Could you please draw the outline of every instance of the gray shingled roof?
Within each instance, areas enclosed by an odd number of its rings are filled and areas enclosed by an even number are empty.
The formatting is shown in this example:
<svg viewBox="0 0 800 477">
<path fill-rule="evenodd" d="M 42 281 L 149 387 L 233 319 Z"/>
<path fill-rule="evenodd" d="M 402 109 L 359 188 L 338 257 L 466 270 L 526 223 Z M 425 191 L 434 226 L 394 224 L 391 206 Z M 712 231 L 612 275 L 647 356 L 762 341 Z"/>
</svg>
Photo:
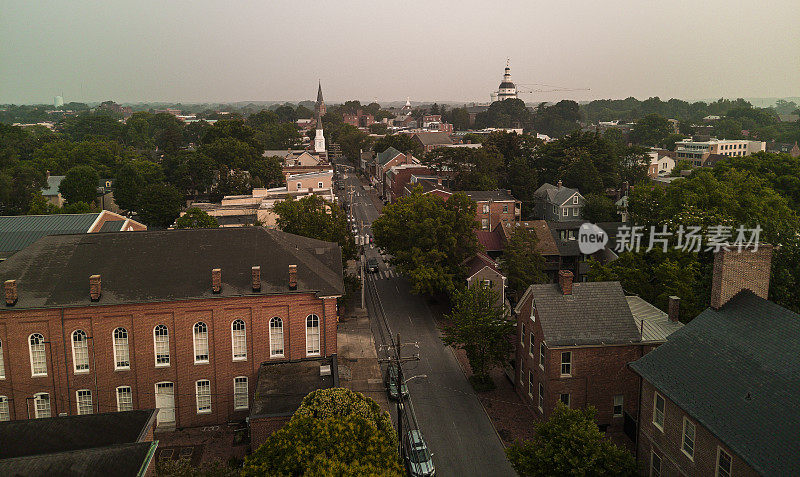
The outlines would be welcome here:
<svg viewBox="0 0 800 477">
<path fill-rule="evenodd" d="M 636 323 L 637 329 L 641 330 L 642 341 L 665 341 L 671 334 L 680 329 L 683 325 L 679 322 L 674 322 L 669 319 L 668 314 L 659 309 L 638 296 L 626 296 L 632 314 Z"/>
<path fill-rule="evenodd" d="M 151 461 L 157 445 L 157 441 L 122 444 L 104 447 L 0 460 L 0 475 L 19 477 L 37 477 L 46 476 L 105 477 L 109 476 L 122 477 L 137 477 L 144 474 L 144 470 Z"/>
<path fill-rule="evenodd" d="M 800 467 L 800 361 L 800 316 L 746 290 L 738 294 L 718 310 L 708 309 L 672 335 L 668 341 L 629 366 L 716 436 L 761 475 L 794 475 Z"/>
<path fill-rule="evenodd" d="M 86 233 L 98 217 L 100 213 L 80 214 L 29 215 L 17 216 L 0 216 L 0 255 L 7 256 L 24 248 L 43 237 L 50 235 L 65 234 Z"/>
<path fill-rule="evenodd" d="M 566 187 L 558 187 L 548 183 L 545 183 L 534 192 L 534 197 L 541 199 L 545 199 L 550 203 L 557 205 L 561 205 L 562 204 L 576 193 L 580 193 L 577 190 Z"/>
<path fill-rule="evenodd" d="M 304 397 L 308 394 L 319 389 L 326 389 L 338 386 L 338 363 L 335 357 L 308 360 L 277 362 L 264 362 L 259 368 L 257 385 L 250 414 L 251 418 L 260 417 L 292 415 L 299 407 Z M 327 365 L 331 367 L 331 374 L 323 377 L 320 372 L 320 365 Z"/>
<path fill-rule="evenodd" d="M 567 346 L 578 345 L 635 343 L 640 342 L 640 335 L 621 286 L 619 282 L 575 282 L 570 295 L 563 295 L 558 284 L 530 285 L 529 290 L 532 294 L 544 334 L 545 340 L 548 346 Z"/>
<path fill-rule="evenodd" d="M 403 154 L 398 150 L 391 146 L 382 152 L 381 152 L 376 155 L 376 162 L 381 165 L 384 165 L 394 158 L 398 155 Z"/>
<path fill-rule="evenodd" d="M 453 143 L 448 134 L 441 132 L 422 132 L 414 134 L 418 139 L 424 146 L 435 145 L 452 145 Z"/>
<path fill-rule="evenodd" d="M 479 191 L 460 191 L 476 202 L 481 201 L 514 201 L 515 199 L 509 190 L 501 189 L 495 189 L 497 190 Z"/>
<path fill-rule="evenodd" d="M 122 233 L 103 233 L 53 236 L 45 237 L 0 264 L 0 280 L 17 279 L 19 299 L 14 309 L 104 305 L 255 295 L 297 293 L 314 293 L 319 296 L 341 296 L 344 290 L 340 247 L 336 244 L 257 227 L 194 229 Z M 91 302 L 88 292 L 88 276 L 100 273 L 102 282 L 102 295 L 99 302 Z M 222 292 L 214 295 L 211 289 L 211 271 L 215 268 L 222 268 Z M 261 266 L 262 288 L 260 292 L 252 292 L 250 271 L 253 266 Z M 292 292 L 288 287 L 288 264 L 297 264 L 298 289 Z"/>
</svg>

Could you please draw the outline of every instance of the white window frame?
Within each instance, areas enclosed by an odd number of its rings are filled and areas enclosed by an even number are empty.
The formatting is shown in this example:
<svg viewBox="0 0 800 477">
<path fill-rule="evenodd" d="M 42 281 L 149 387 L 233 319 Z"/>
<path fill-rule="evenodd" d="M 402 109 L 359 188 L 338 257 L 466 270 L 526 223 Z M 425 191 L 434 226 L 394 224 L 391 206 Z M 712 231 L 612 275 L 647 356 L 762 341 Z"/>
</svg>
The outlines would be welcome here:
<svg viewBox="0 0 800 477">
<path fill-rule="evenodd" d="M 208 364 L 210 358 L 209 335 L 207 323 L 200 321 L 194 324 L 192 328 L 194 359 L 194 364 Z"/>
<path fill-rule="evenodd" d="M 0 422 L 5 421 L 10 421 L 10 410 L 8 397 L 4 395 L 0 395 Z"/>
<path fill-rule="evenodd" d="M 733 458 L 732 454 L 726 451 L 719 446 L 717 446 L 717 456 L 715 468 L 715 477 L 729 477 L 732 475 L 733 465 Z M 720 471 L 720 459 L 723 453 L 725 455 L 728 457 L 729 465 L 727 471 L 723 472 Z"/>
<path fill-rule="evenodd" d="M 76 405 L 77 415 L 86 415 L 93 414 L 94 409 L 93 406 L 91 390 L 87 389 L 80 389 L 76 391 Z"/>
<path fill-rule="evenodd" d="M 297 182 L 297 190 L 301 190 L 302 188 L 302 182 Z"/>
<path fill-rule="evenodd" d="M 561 356 L 560 377 L 571 377 L 572 375 L 571 371 L 572 361 L 572 351 L 561 351 Z M 566 362 L 564 359 L 565 355 L 567 355 L 569 359 Z"/>
<path fill-rule="evenodd" d="M 155 326 L 153 330 L 154 348 L 154 358 L 156 367 L 169 367 L 170 365 L 169 333 L 167 325 L 160 324 Z M 166 353 L 161 353 L 162 355 L 161 362 L 159 362 L 159 348 L 160 346 L 166 350 Z M 165 330 L 161 335 L 156 333 L 161 329 Z"/>
<path fill-rule="evenodd" d="M 483 212 L 481 213 L 485 214 L 489 214 L 490 212 L 490 206 L 487 204 L 483 204 L 482 208 Z"/>
<path fill-rule="evenodd" d="M 249 409 L 249 384 L 247 376 L 238 376 L 234 378 L 234 410 L 244 410 Z M 241 385 L 243 382 L 243 391 Z"/>
<path fill-rule="evenodd" d="M 115 370 L 130 370 L 130 359 L 129 336 L 127 329 L 123 327 L 117 327 L 112 332 L 114 359 Z M 117 332 L 121 330 L 122 332 L 119 337 Z M 121 336 L 123 332 L 125 336 Z"/>
<path fill-rule="evenodd" d="M 681 451 L 692 461 L 694 461 L 694 455 L 696 443 L 696 425 L 684 415 L 683 420 L 683 425 L 681 443 Z M 691 429 L 692 438 L 688 438 L 687 433 L 687 428 Z M 691 452 L 687 451 L 687 440 L 692 445 L 688 446 Z"/>
<path fill-rule="evenodd" d="M 546 360 L 545 345 L 543 340 L 541 343 L 540 341 L 539 352 L 540 356 L 539 357 L 539 365 L 540 369 L 545 370 L 545 358 Z"/>
<path fill-rule="evenodd" d="M 573 196 L 572 204 L 577 204 L 579 203 L 579 199 L 577 195 L 577 194 Z"/>
<path fill-rule="evenodd" d="M 569 409 L 571 406 L 571 394 L 569 393 L 560 393 L 559 397 L 559 401 L 566 405 Z M 565 403 L 562 396 L 567 396 L 566 401 Z"/>
<path fill-rule="evenodd" d="M 661 457 L 652 450 L 651 451 L 651 460 L 649 468 L 649 477 L 660 477 L 662 473 L 662 465 L 663 461 Z M 656 458 L 658 461 L 658 470 L 655 470 L 655 462 Z"/>
<path fill-rule="evenodd" d="M 537 406 L 540 413 L 543 413 L 544 397 L 544 386 L 542 382 L 538 383 L 538 397 Z"/>
<path fill-rule="evenodd" d="M 35 418 L 48 418 L 52 416 L 52 411 L 49 393 L 43 392 L 35 393 L 33 401 L 34 409 L 34 414 Z M 46 415 L 43 414 L 45 408 L 44 404 L 40 405 L 39 403 L 46 403 Z"/>
<path fill-rule="evenodd" d="M 624 395 L 614 395 L 613 398 L 613 402 L 612 413 L 613 417 L 622 417 L 624 412 Z M 618 414 L 616 411 L 617 406 L 619 406 L 620 411 Z"/>
<path fill-rule="evenodd" d="M 247 361 L 247 344 L 246 323 L 241 319 L 236 319 L 231 322 L 232 357 L 233 361 Z M 237 329 L 238 326 L 241 329 Z"/>
<path fill-rule="evenodd" d="M 321 356 L 321 333 L 319 317 L 315 314 L 309 314 L 306 318 L 305 322 L 306 328 L 306 356 Z M 316 322 L 316 326 L 308 326 L 312 319 Z M 313 329 L 316 329 L 316 333 L 314 333 Z M 316 349 L 314 346 L 316 343 Z"/>
<path fill-rule="evenodd" d="M 321 189 L 323 188 L 323 182 L 318 182 L 318 188 Z"/>
<path fill-rule="evenodd" d="M 211 382 L 207 379 L 202 379 L 195 382 L 196 396 L 196 408 L 197 414 L 207 414 L 212 412 L 212 405 Z"/>
<path fill-rule="evenodd" d="M 533 332 L 529 332 L 529 354 L 532 358 L 536 357 L 534 356 L 535 344 L 535 336 Z"/>
<path fill-rule="evenodd" d="M 28 337 L 29 353 L 31 368 L 31 373 L 32 377 L 47 376 L 47 356 L 44 336 L 40 333 L 33 333 Z M 37 359 L 34 357 L 34 353 L 38 354 L 41 353 L 41 359 Z M 36 339 L 37 343 L 35 344 L 31 342 Z M 37 364 L 41 365 L 41 368 L 37 368 Z M 37 369 L 43 369 L 43 371 L 37 371 Z M 35 345 L 37 349 L 33 349 Z"/>
<path fill-rule="evenodd" d="M 652 421 L 653 425 L 659 429 L 660 431 L 664 432 L 665 413 L 666 407 L 666 402 L 663 396 L 657 392 L 654 392 L 653 407 L 653 414 Z M 662 403 L 662 408 L 659 412 L 657 405 L 659 398 Z M 660 413 L 660 419 L 658 418 Z"/>
<path fill-rule="evenodd" d="M 520 343 L 523 348 L 524 349 L 526 334 L 526 330 L 525 323 L 521 323 Z"/>
<path fill-rule="evenodd" d="M 82 329 L 77 329 L 70 335 L 71 337 L 73 365 L 74 374 L 84 374 L 90 371 L 89 365 L 88 336 Z"/>
<path fill-rule="evenodd" d="M 116 388 L 117 411 L 119 412 L 133 410 L 132 388 L 129 386 L 120 386 Z"/>
<path fill-rule="evenodd" d="M 5 368 L 3 351 L 2 340 L 0 340 L 0 379 L 5 379 Z"/>
<path fill-rule="evenodd" d="M 270 355 L 270 357 L 276 358 L 279 357 L 284 357 L 285 353 L 285 345 L 283 319 L 280 317 L 275 316 L 270 319 L 269 324 Z M 280 326 L 273 325 L 278 323 Z M 278 348 L 278 342 L 280 346 Z"/>
<path fill-rule="evenodd" d="M 573 217 L 577 217 L 578 216 L 579 208 L 577 207 L 573 207 L 572 209 L 572 213 Z"/>
</svg>

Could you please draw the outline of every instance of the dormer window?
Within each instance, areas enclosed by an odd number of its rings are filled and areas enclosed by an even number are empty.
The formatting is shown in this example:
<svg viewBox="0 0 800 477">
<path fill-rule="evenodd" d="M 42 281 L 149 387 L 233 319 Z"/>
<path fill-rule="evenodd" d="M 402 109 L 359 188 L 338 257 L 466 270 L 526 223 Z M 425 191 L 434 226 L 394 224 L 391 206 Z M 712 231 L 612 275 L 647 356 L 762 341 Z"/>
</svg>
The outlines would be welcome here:
<svg viewBox="0 0 800 477">
<path fill-rule="evenodd" d="M 577 195 L 576 195 L 574 196 L 573 197 L 573 204 L 578 204 L 578 200 L 579 200 Z"/>
</svg>

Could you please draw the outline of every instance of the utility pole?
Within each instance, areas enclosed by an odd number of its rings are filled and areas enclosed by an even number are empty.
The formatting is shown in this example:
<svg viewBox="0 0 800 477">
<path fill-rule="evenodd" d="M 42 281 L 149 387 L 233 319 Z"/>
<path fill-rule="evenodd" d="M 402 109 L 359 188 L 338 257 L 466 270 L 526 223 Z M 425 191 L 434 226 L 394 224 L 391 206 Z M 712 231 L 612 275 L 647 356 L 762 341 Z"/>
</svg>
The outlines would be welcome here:
<svg viewBox="0 0 800 477">
<path fill-rule="evenodd" d="M 402 356 L 402 349 L 403 345 L 399 332 L 394 347 L 394 356 L 378 360 L 381 362 L 387 362 L 396 364 L 397 368 L 397 379 L 396 383 L 398 396 L 397 405 L 397 417 L 399 454 L 402 458 L 403 444 L 403 420 L 405 412 L 404 405 L 403 387 L 404 383 L 402 368 L 402 363 L 410 361 L 419 361 L 419 355 L 407 356 Z M 418 343 L 405 343 L 412 344 L 418 348 Z"/>
</svg>

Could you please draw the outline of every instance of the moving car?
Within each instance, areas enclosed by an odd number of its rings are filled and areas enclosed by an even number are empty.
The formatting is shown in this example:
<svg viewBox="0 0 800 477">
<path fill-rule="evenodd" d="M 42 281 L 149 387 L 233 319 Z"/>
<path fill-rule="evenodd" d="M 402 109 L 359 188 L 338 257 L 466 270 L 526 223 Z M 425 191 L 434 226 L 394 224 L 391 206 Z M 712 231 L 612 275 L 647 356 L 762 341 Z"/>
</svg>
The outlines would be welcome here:
<svg viewBox="0 0 800 477">
<path fill-rule="evenodd" d="M 376 258 L 368 258 L 366 264 L 366 268 L 369 273 L 377 273 L 379 270 L 378 262 Z"/>
<path fill-rule="evenodd" d="M 397 390 L 398 372 L 397 366 L 395 362 L 390 362 L 387 369 L 386 378 L 386 383 L 389 391 L 389 395 L 391 399 L 398 400 L 399 398 Z M 403 399 L 404 398 L 408 397 L 408 390 L 407 386 L 404 382 L 401 386 Z"/>
<path fill-rule="evenodd" d="M 413 477 L 431 477 L 435 475 L 435 468 L 432 459 L 432 455 L 428 450 L 426 445 L 419 430 L 414 429 L 409 431 L 406 435 L 404 458 L 410 475 Z"/>
</svg>

